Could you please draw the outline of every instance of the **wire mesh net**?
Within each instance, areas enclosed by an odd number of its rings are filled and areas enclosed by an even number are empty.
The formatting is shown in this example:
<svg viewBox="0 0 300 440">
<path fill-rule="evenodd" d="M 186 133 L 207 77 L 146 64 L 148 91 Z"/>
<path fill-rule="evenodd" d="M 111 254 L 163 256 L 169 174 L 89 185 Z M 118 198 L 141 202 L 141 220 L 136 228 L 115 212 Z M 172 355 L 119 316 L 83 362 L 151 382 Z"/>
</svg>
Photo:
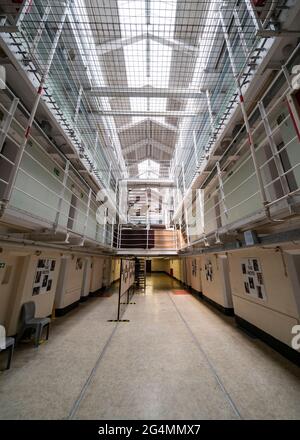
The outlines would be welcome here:
<svg viewBox="0 0 300 440">
<path fill-rule="evenodd" d="M 155 174 L 159 178 L 178 176 L 179 187 L 189 184 L 203 155 L 207 152 L 234 101 L 235 85 L 220 22 L 220 6 L 223 13 L 238 73 L 249 63 L 249 55 L 257 43 L 254 23 L 245 2 L 230 0 L 226 2 L 197 0 L 74 0 L 69 2 L 67 15 L 46 86 L 45 96 L 60 113 L 65 125 L 73 134 L 74 140 L 83 151 L 88 151 L 91 166 L 98 170 L 99 176 L 105 180 L 110 171 L 112 178 L 110 183 L 113 188 L 117 179 L 125 176 L 138 177 Z M 21 32 L 10 34 L 23 61 L 38 77 L 45 70 L 51 46 L 65 7 L 65 1 L 28 1 L 23 13 Z M 2 10 L 13 15 L 17 13 L 18 5 L 5 1 L 0 3 Z"/>
</svg>

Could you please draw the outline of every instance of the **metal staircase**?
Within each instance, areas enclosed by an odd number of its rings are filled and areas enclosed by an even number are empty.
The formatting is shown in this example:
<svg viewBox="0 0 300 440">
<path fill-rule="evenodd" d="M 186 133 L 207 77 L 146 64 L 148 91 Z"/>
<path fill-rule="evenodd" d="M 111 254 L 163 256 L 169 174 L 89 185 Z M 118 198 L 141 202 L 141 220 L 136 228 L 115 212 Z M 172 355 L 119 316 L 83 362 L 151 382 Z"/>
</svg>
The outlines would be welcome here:
<svg viewBox="0 0 300 440">
<path fill-rule="evenodd" d="M 139 289 L 143 289 L 145 292 L 146 288 L 146 262 L 144 258 L 138 258 L 139 264 L 139 269 L 136 274 L 136 287 Z"/>
</svg>

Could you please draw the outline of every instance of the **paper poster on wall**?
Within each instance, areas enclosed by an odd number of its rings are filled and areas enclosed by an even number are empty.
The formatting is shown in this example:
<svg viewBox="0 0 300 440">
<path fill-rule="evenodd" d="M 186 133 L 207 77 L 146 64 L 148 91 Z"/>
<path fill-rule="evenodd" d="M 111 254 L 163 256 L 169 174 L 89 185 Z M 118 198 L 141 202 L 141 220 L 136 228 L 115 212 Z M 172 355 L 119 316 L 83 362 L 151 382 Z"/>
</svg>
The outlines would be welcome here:
<svg viewBox="0 0 300 440">
<path fill-rule="evenodd" d="M 241 259 L 241 267 L 243 276 L 244 288 L 246 294 L 255 298 L 260 299 L 265 301 L 267 298 L 264 283 L 262 271 L 261 266 L 259 259 L 254 258 Z"/>
<path fill-rule="evenodd" d="M 208 281 L 212 281 L 213 277 L 213 269 L 212 264 L 210 260 L 207 260 L 205 266 L 205 270 L 206 280 Z"/>
<path fill-rule="evenodd" d="M 53 281 L 53 276 L 56 264 L 56 260 L 46 259 L 39 259 L 37 263 L 36 273 L 35 275 L 32 293 L 33 296 L 43 293 L 49 292 L 51 290 Z"/>
<path fill-rule="evenodd" d="M 194 259 L 192 261 L 192 276 L 195 277 L 197 276 L 197 261 L 198 260 Z"/>
<path fill-rule="evenodd" d="M 124 259 L 122 262 L 122 266 L 121 285 L 121 294 L 122 294 L 128 290 L 134 283 L 135 279 L 135 264 L 134 260 L 128 260 Z"/>
<path fill-rule="evenodd" d="M 83 267 L 83 259 L 79 258 L 77 258 L 76 261 L 76 270 L 81 270 Z"/>
</svg>

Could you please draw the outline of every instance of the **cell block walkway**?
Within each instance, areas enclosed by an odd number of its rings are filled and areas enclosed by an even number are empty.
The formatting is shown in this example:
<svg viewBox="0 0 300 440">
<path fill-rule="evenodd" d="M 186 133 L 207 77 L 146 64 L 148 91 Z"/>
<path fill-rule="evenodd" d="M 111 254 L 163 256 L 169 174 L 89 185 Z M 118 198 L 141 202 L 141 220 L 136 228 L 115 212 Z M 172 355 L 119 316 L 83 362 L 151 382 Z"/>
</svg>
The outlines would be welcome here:
<svg viewBox="0 0 300 440">
<path fill-rule="evenodd" d="M 106 321 L 115 317 L 117 295 L 91 299 L 65 317 L 55 319 L 49 341 L 36 350 L 28 344 L 16 351 L 11 372 L 0 373 L 0 419 L 182 419 L 300 419 L 300 370 L 257 339 L 252 338 L 235 327 L 233 318 L 225 317 L 193 296 L 182 291 L 183 287 L 167 276 L 152 274 L 147 280 L 147 293 L 134 296 L 135 305 L 129 305 L 123 317 L 131 322 L 117 324 Z"/>
</svg>

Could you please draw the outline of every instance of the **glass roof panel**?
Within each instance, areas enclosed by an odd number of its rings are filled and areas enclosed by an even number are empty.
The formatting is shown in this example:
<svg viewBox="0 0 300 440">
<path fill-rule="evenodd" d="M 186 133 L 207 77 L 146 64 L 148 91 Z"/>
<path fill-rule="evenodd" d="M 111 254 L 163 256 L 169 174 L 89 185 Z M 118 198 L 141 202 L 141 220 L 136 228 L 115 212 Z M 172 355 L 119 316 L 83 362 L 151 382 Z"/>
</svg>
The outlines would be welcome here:
<svg viewBox="0 0 300 440">
<path fill-rule="evenodd" d="M 138 164 L 139 176 L 141 178 L 157 178 L 159 174 L 159 171 L 160 165 L 156 162 L 150 159 L 147 159 Z"/>
<path fill-rule="evenodd" d="M 172 48 L 170 47 L 154 41 L 151 41 L 150 48 L 150 85 L 153 87 L 161 87 L 163 88 L 168 87 L 169 83 L 170 71 L 172 55 Z"/>
<path fill-rule="evenodd" d="M 160 0 L 151 0 L 150 5 L 150 17 L 151 32 L 156 35 L 159 34 L 160 37 L 173 38 L 175 25 L 177 0 L 168 0 L 164 2 Z"/>
<path fill-rule="evenodd" d="M 126 38 L 136 36 L 145 32 L 146 32 L 146 17 L 145 0 L 118 0 L 118 7 L 120 23 L 122 37 Z"/>
<path fill-rule="evenodd" d="M 125 62 L 126 66 L 127 82 L 129 87 L 144 87 L 147 83 L 147 78 L 146 55 L 146 39 L 138 42 L 124 47 L 123 52 L 124 50 Z"/>
<path fill-rule="evenodd" d="M 140 41 L 124 46 L 123 50 L 124 54 L 126 69 L 127 83 L 129 87 L 142 87 L 167 88 L 169 84 L 170 71 L 172 55 L 172 48 L 157 41 L 149 40 L 149 26 L 152 26 L 152 32 L 159 32 L 159 37 L 173 37 L 176 12 L 176 0 L 172 0 L 164 2 L 154 0 L 147 2 L 144 0 L 138 0 L 130 1 L 119 0 L 118 4 L 122 38 L 132 37 L 145 34 L 145 38 Z M 166 111 L 167 99 L 163 98 L 159 99 L 130 97 L 130 104 L 131 110 L 140 111 Z M 145 119 L 145 116 L 131 118 L 133 123 L 137 123 Z M 156 119 L 162 123 L 165 119 L 160 117 Z M 150 21 L 147 20 L 149 14 Z"/>
<path fill-rule="evenodd" d="M 214 130 L 223 124 L 222 114 L 231 100 L 233 80 L 225 44 L 219 21 L 219 7 L 222 3 L 238 70 L 242 68 L 245 58 L 240 32 L 232 16 L 233 8 L 237 9 L 249 52 L 254 41 L 255 29 L 247 11 L 246 2 L 211 0 L 74 0 L 69 8 L 74 19 L 68 18 L 66 27 L 62 33 L 59 45 L 59 55 L 51 70 L 51 79 L 64 83 L 53 92 L 59 102 L 66 102 L 71 119 L 77 107 L 78 95 L 75 89 L 82 90 L 82 103 L 77 120 L 77 127 L 90 136 L 91 151 L 94 151 L 95 131 L 100 135 L 99 145 L 112 146 L 115 154 L 120 160 L 123 175 L 135 176 L 138 172 L 138 163 L 148 158 L 160 164 L 159 177 L 164 169 L 171 175 L 182 173 L 177 165 L 186 164 L 185 177 L 187 181 L 192 174 L 189 168 L 194 167 L 214 141 Z M 37 52 L 42 54 L 41 60 L 46 60 L 49 52 L 50 38 L 46 45 L 39 44 Z M 55 10 L 51 3 L 51 20 L 60 21 L 61 9 Z M 111 159 L 111 148 L 106 148 L 107 156 Z M 68 90 L 74 90 L 72 98 Z M 140 88 L 148 88 L 142 93 Z"/>
</svg>

